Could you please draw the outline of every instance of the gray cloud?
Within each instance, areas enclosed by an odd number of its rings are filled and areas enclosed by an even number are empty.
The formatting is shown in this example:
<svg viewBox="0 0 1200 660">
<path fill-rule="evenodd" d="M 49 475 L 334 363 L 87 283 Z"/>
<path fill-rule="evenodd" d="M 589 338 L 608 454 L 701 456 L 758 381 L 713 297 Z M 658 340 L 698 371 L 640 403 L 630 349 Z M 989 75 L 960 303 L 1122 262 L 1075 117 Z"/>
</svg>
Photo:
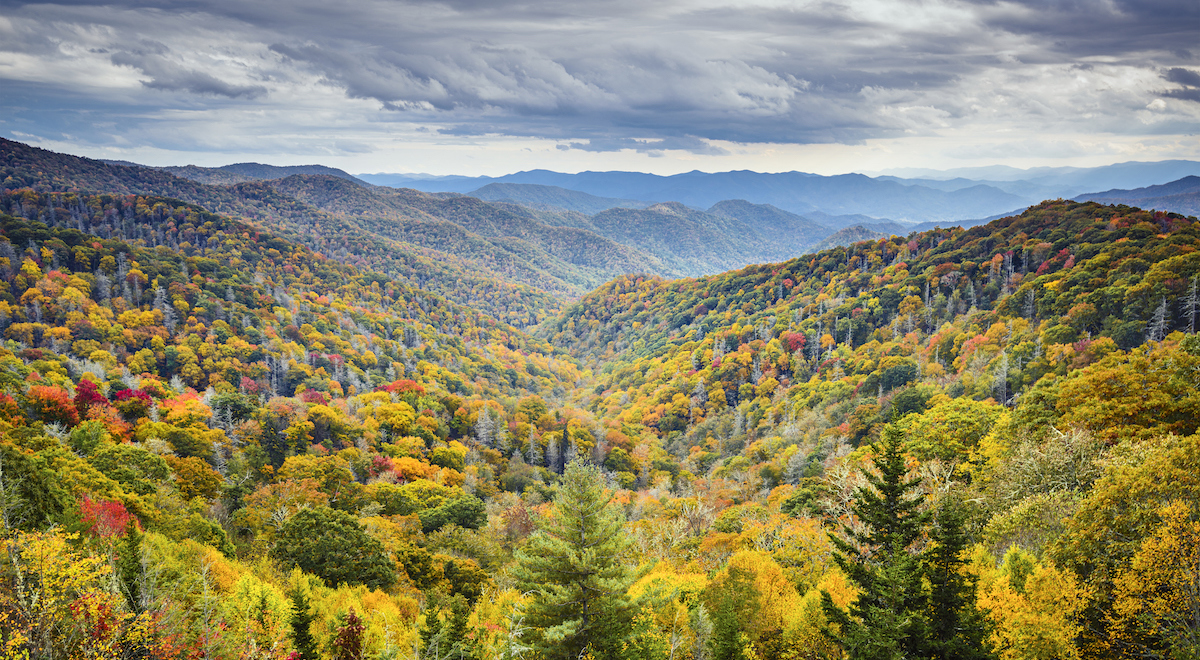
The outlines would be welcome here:
<svg viewBox="0 0 1200 660">
<path fill-rule="evenodd" d="M 1180 67 L 1175 67 L 1167 70 L 1163 77 L 1167 81 L 1181 85 L 1182 89 L 1166 90 L 1162 95 L 1166 97 L 1197 102 L 1200 102 L 1200 73 Z"/>
<path fill-rule="evenodd" d="M 791 5 L 733 3 L 698 8 L 687 2 L 536 3 L 486 0 L 423 2 L 299 0 L 271 3 L 234 0 L 120 1 L 102 4 L 66 1 L 54 4 L 2 2 L 9 24 L 0 23 L 0 50 L 29 60 L 26 82 L 42 72 L 46 85 L 78 88 L 79 81 L 54 78 L 111 67 L 111 76 L 77 74 L 98 95 L 117 96 L 148 123 L 151 112 L 238 111 L 242 108 L 274 113 L 276 121 L 318 121 L 313 115 L 287 118 L 289 108 L 310 100 L 333 115 L 337 98 L 366 130 L 429 130 L 446 137 L 511 136 L 553 139 L 564 151 L 729 154 L 714 143 L 857 143 L 869 139 L 931 134 L 949 128 L 1069 127 L 1062 130 L 1127 131 L 1142 125 L 1129 119 L 1157 97 L 1195 101 L 1198 75 L 1190 68 L 1200 8 L 1194 0 L 935 0 L 917 4 L 816 1 Z M 1197 125 L 1200 116 L 1177 113 L 1145 130 Z M 143 91 L 132 89 L 126 78 L 132 71 Z M 1162 79 L 1180 87 L 1162 92 Z"/>
<path fill-rule="evenodd" d="M 1200 87 L 1200 73 L 1179 67 L 1168 69 L 1164 78 L 1170 82 L 1196 87 Z"/>
<path fill-rule="evenodd" d="M 262 85 L 236 85 L 219 79 L 205 72 L 189 69 L 170 60 L 170 51 L 164 44 L 149 42 L 144 48 L 114 53 L 110 58 L 113 64 L 134 68 L 150 78 L 140 82 L 148 88 L 166 91 L 183 91 L 195 94 L 220 96 L 234 99 L 238 98 L 253 99 L 263 96 L 267 90 Z"/>
</svg>

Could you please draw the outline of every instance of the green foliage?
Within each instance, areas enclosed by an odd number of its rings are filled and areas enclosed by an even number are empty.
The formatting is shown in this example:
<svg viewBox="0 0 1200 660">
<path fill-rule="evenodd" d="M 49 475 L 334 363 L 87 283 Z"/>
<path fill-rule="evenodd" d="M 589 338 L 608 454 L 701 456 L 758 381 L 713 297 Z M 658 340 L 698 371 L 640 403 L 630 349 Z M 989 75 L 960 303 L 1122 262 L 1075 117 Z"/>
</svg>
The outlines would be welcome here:
<svg viewBox="0 0 1200 660">
<path fill-rule="evenodd" d="M 933 658 L 966 660 L 995 658 L 988 638 L 990 633 L 988 621 L 978 607 L 974 580 L 964 573 L 968 540 L 964 529 L 965 515 L 962 505 L 948 500 L 939 509 L 930 535 L 933 546 L 927 553 L 926 573 L 930 586 L 928 602 L 928 655 Z"/>
<path fill-rule="evenodd" d="M 587 651 L 598 657 L 618 657 L 623 639 L 629 632 L 632 613 L 627 591 L 632 581 L 631 571 L 625 566 L 623 554 L 630 542 L 623 532 L 623 517 L 604 490 L 597 469 L 574 461 L 565 469 L 555 501 L 553 514 L 518 553 L 514 574 L 522 588 L 533 592 L 533 600 L 527 612 L 529 623 L 538 631 L 532 643 L 537 653 L 547 658 L 575 658 Z"/>
<path fill-rule="evenodd" d="M 145 610 L 145 604 L 143 598 L 143 587 L 145 575 L 142 550 L 142 535 L 135 520 L 130 519 L 126 526 L 125 533 L 121 541 L 117 564 L 118 582 L 121 590 L 131 611 L 139 614 Z"/>
<path fill-rule="evenodd" d="M 292 643 L 299 660 L 320 660 L 316 641 L 311 632 L 313 617 L 308 593 L 300 586 L 296 585 L 290 594 L 292 609 L 292 613 L 289 623 L 291 630 Z"/>
<path fill-rule="evenodd" d="M 386 588 L 395 581 L 394 569 L 380 543 L 366 533 L 360 523 L 353 516 L 327 507 L 301 510 L 281 526 L 277 536 L 273 556 L 286 566 L 296 566 L 305 571 L 319 576 L 330 584 L 361 584 L 374 588 Z"/>
<path fill-rule="evenodd" d="M 439 529 L 446 525 L 451 524 L 470 529 L 476 529 L 485 524 L 487 519 L 484 503 L 477 498 L 469 495 L 464 495 L 448 501 L 438 507 L 424 510 L 419 513 L 423 531 L 429 533 Z"/>
<path fill-rule="evenodd" d="M 875 449 L 875 466 L 880 474 L 862 473 L 869 485 L 857 489 L 853 510 L 864 529 L 843 527 L 843 537 L 831 537 L 837 551 L 833 559 L 860 591 L 848 613 L 835 605 L 827 592 L 824 597 L 825 615 L 840 626 L 839 640 L 851 659 L 916 657 L 924 652 L 928 636 L 928 624 L 925 617 L 927 597 L 922 585 L 923 573 L 920 558 L 913 552 L 913 546 L 922 534 L 930 516 L 921 510 L 921 498 L 915 493 L 920 481 L 908 478 L 903 450 L 903 437 L 898 429 L 890 426 Z"/>
<path fill-rule="evenodd" d="M 101 447 L 89 456 L 88 462 L 105 475 L 122 484 L 127 490 L 143 495 L 153 493 L 159 484 L 167 479 L 171 473 L 169 466 L 163 458 L 141 447 L 124 444 L 108 444 Z"/>
</svg>

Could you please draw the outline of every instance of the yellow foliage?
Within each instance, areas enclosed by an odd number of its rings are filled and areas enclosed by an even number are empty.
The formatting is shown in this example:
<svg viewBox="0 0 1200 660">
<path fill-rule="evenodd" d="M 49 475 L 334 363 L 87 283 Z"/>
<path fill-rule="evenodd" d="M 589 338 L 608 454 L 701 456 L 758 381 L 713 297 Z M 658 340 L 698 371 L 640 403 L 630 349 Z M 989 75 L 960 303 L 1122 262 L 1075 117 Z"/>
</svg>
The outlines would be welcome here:
<svg viewBox="0 0 1200 660">
<path fill-rule="evenodd" d="M 1143 647 L 1150 643 L 1162 643 L 1180 653 L 1180 657 L 1195 657 L 1200 650 L 1200 622 L 1196 619 L 1200 608 L 1200 525 L 1195 508 L 1182 500 L 1174 500 L 1160 511 L 1162 522 L 1153 535 L 1146 539 L 1128 567 L 1117 576 L 1114 587 L 1114 603 L 1110 617 L 1115 637 L 1128 646 Z"/>
<path fill-rule="evenodd" d="M 1089 593 L 1069 570 L 1060 570 L 1052 564 L 1037 562 L 1033 556 L 1014 546 L 1008 552 L 1003 563 L 997 568 L 995 558 L 981 546 L 975 546 L 970 569 L 978 578 L 978 604 L 988 615 L 995 627 L 991 640 L 1002 660 L 1074 660 L 1080 657 L 1074 642 L 1081 629 L 1076 617 L 1088 605 Z"/>
</svg>

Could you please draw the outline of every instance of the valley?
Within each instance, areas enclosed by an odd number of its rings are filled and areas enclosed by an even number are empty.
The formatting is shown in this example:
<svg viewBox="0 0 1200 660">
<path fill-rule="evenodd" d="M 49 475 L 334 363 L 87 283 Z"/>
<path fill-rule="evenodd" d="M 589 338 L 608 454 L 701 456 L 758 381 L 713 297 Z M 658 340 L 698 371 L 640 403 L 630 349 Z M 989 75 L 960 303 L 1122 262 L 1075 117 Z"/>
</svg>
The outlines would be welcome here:
<svg viewBox="0 0 1200 660">
<path fill-rule="evenodd" d="M 534 171 L 493 180 L 371 177 L 318 166 L 150 167 L 72 157 L 0 140 L 0 504 L 5 532 L 0 650 L 13 657 L 548 658 L 565 654 L 628 658 L 846 658 L 883 639 L 912 657 L 942 657 L 965 644 L 983 657 L 1167 657 L 1194 649 L 1195 551 L 1200 419 L 1200 232 L 1195 175 L 1146 183 L 1125 167 L 1127 186 L 1093 194 L 1068 186 L 1106 180 L 1103 172 L 1042 172 L 1043 184 L 888 178 L 694 173 L 675 177 Z M 586 625 L 548 604 L 547 586 L 589 594 L 602 622 Z M 567 565 L 593 583 L 554 582 Z M 1056 185 L 1065 195 L 1027 201 Z M 571 545 L 581 529 L 598 541 Z M 1023 210 L 983 222 L 1005 206 Z"/>
</svg>

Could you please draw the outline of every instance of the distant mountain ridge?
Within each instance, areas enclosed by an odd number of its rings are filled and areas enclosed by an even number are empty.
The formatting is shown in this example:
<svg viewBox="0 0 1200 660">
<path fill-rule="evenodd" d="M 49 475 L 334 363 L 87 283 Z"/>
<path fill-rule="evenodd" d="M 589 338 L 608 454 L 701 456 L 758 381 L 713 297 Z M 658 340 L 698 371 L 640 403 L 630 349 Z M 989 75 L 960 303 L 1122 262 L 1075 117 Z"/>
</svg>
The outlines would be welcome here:
<svg viewBox="0 0 1200 660">
<path fill-rule="evenodd" d="M 100 160 L 105 164 L 152 169 L 167 172 L 178 177 L 201 183 L 217 185 L 229 185 L 249 181 L 282 179 L 296 174 L 329 175 L 366 185 L 370 184 L 340 169 L 321 165 L 277 166 L 258 163 L 237 163 L 214 168 L 203 167 L 194 165 L 176 166 L 148 166 L 128 161 L 110 160 Z"/>
<path fill-rule="evenodd" d="M 1200 162 L 1175 160 L 1156 162 L 1129 162 L 1094 168 L 1036 168 L 1024 170 L 1002 166 L 941 171 L 916 169 L 891 171 L 872 178 L 861 174 L 825 176 L 801 172 L 767 173 L 736 171 L 715 173 L 691 172 L 670 176 L 628 172 L 585 172 L 570 174 L 534 169 L 498 177 L 435 176 L 415 174 L 359 174 L 360 178 L 378 185 L 410 187 L 431 192 L 471 192 L 493 183 L 553 186 L 601 197 L 661 201 L 676 201 L 701 209 L 727 199 L 742 199 L 810 217 L 817 211 L 833 215 L 862 215 L 908 222 L 924 227 L 947 226 L 1017 212 L 1047 199 L 1073 198 L 1089 191 L 1160 184 L 1190 175 L 1200 175 Z"/>
<path fill-rule="evenodd" d="M 1165 211 L 1169 211 L 1191 215 L 1200 215 L 1200 176 L 1191 175 L 1165 184 L 1149 186 L 1130 190 L 1116 189 L 1095 193 L 1076 196 L 1075 201 L 1093 201 L 1106 204 L 1122 204 Z"/>
<path fill-rule="evenodd" d="M 1023 205 L 1026 200 L 993 187 L 978 185 L 954 191 L 946 191 L 876 179 L 857 174 L 824 176 L 799 172 L 765 173 L 742 171 L 715 173 L 691 172 L 670 176 L 628 172 L 589 172 L 566 174 L 542 170 L 533 170 L 499 177 L 462 177 L 428 178 L 400 175 L 358 175 L 364 180 L 379 185 L 404 186 L 432 192 L 471 192 L 492 183 L 514 183 L 553 186 L 601 197 L 644 200 L 660 202 L 675 201 L 697 208 L 706 208 L 727 199 L 745 199 L 802 215 L 815 210 L 833 215 L 858 214 L 903 220 L 951 222 L 960 219 L 974 218 Z"/>
<path fill-rule="evenodd" d="M 490 183 L 466 195 L 493 202 L 510 202 L 533 208 L 545 208 L 571 210 L 590 215 L 612 208 L 620 207 L 633 208 L 644 208 L 653 204 L 654 202 L 596 196 L 586 193 L 554 186 L 531 184 L 501 183 Z"/>
</svg>

